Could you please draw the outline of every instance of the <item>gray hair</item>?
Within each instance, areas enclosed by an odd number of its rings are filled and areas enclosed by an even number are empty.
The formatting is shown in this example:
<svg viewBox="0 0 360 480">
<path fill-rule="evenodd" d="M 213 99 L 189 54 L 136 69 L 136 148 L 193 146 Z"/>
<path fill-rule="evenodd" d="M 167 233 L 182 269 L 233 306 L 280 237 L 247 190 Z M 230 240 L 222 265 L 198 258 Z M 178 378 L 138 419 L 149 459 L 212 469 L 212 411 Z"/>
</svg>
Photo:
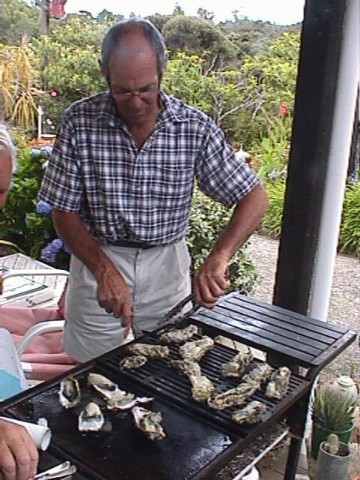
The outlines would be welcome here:
<svg viewBox="0 0 360 480">
<path fill-rule="evenodd" d="M 0 123 L 0 150 L 9 152 L 12 164 L 12 171 L 14 172 L 16 168 L 16 149 L 5 125 Z"/>
<path fill-rule="evenodd" d="M 123 36 L 132 31 L 137 29 L 143 32 L 153 49 L 157 60 L 157 67 L 159 79 L 161 80 L 165 67 L 166 61 L 166 49 L 164 40 L 158 29 L 148 20 L 140 18 L 130 18 L 132 19 L 119 21 L 108 30 L 103 40 L 101 48 L 101 64 L 104 75 L 109 84 L 109 63 L 111 55 Z"/>
</svg>

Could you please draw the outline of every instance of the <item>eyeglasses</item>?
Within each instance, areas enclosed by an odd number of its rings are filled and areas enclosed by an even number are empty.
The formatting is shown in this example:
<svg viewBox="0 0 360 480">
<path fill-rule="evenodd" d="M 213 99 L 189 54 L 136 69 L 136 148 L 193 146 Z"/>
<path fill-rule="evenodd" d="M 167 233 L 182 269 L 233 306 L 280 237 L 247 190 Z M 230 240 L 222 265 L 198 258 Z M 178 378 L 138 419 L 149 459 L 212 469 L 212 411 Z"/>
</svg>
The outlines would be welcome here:
<svg viewBox="0 0 360 480">
<path fill-rule="evenodd" d="M 157 95 L 159 90 L 157 86 L 147 86 L 142 88 L 137 91 L 112 92 L 112 95 L 117 99 L 122 101 L 126 101 L 133 97 L 133 96 L 137 96 L 142 99 L 145 100 L 150 99 Z"/>
</svg>

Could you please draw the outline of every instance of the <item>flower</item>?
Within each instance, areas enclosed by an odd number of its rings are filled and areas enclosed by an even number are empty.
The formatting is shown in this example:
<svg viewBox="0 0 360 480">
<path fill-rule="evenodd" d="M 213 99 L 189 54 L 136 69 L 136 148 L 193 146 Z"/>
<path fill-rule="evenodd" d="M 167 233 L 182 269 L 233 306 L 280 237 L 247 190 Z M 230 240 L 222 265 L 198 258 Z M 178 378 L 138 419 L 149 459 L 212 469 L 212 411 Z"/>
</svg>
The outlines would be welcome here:
<svg viewBox="0 0 360 480">
<path fill-rule="evenodd" d="M 47 202 L 40 200 L 37 204 L 36 211 L 37 213 L 46 214 L 50 213 L 52 209 L 52 206 Z"/>
<path fill-rule="evenodd" d="M 58 252 L 62 249 L 64 244 L 62 240 L 58 238 L 56 238 L 47 244 L 41 251 L 41 253 L 40 258 L 46 262 L 54 264 L 56 261 L 56 256 Z"/>
<path fill-rule="evenodd" d="M 288 112 L 288 108 L 286 103 L 281 103 L 281 104 L 279 108 L 279 116 L 282 117 L 286 116 L 287 112 Z"/>
</svg>

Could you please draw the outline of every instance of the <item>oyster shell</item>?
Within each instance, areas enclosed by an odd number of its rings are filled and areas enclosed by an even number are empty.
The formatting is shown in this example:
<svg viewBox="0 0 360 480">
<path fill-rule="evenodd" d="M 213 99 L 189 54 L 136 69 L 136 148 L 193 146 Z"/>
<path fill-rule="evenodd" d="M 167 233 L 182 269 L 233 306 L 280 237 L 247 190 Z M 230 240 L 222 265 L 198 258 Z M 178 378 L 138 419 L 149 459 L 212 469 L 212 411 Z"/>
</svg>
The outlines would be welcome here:
<svg viewBox="0 0 360 480">
<path fill-rule="evenodd" d="M 284 366 L 279 368 L 272 376 L 267 386 L 265 394 L 268 398 L 282 399 L 286 393 L 287 389 L 288 389 L 290 377 L 291 373 L 288 367 Z"/>
<path fill-rule="evenodd" d="M 155 399 L 151 397 L 135 397 L 135 395 L 131 393 L 124 392 L 120 390 L 115 393 L 113 397 L 107 401 L 107 408 L 110 410 L 129 410 L 135 406 L 139 404 L 151 402 Z"/>
<path fill-rule="evenodd" d="M 195 335 L 198 334 L 198 327 L 194 325 L 188 325 L 188 326 L 182 329 L 178 329 L 169 331 L 162 334 L 159 339 L 161 342 L 168 343 L 174 342 L 179 344 L 187 341 Z"/>
<path fill-rule="evenodd" d="M 222 410 L 228 407 L 236 405 L 241 405 L 258 389 L 258 384 L 251 382 L 247 383 L 245 382 L 236 387 L 214 396 L 208 399 L 208 405 L 213 408 L 217 410 Z"/>
<path fill-rule="evenodd" d="M 211 349 L 214 344 L 214 340 L 206 335 L 198 340 L 187 342 L 179 348 L 179 351 L 184 360 L 196 361 L 200 361 L 203 356 L 207 353 L 207 351 Z"/>
<path fill-rule="evenodd" d="M 173 360 L 169 363 L 183 374 L 189 376 L 200 376 L 201 374 L 201 368 L 199 364 L 197 362 L 189 360 Z"/>
<path fill-rule="evenodd" d="M 204 375 L 190 375 L 189 377 L 192 387 L 192 396 L 195 400 L 200 402 L 204 402 L 210 398 L 213 394 L 215 390 L 215 387 L 209 378 Z"/>
<path fill-rule="evenodd" d="M 225 377 L 240 377 L 245 371 L 246 367 L 250 364 L 253 359 L 253 354 L 249 346 L 246 351 L 241 351 L 234 356 L 231 360 L 223 364 L 221 368 L 222 374 Z"/>
<path fill-rule="evenodd" d="M 241 409 L 234 411 L 231 417 L 234 422 L 240 424 L 253 424 L 259 422 L 263 413 L 266 411 L 266 405 L 260 401 L 254 400 L 247 405 Z"/>
<path fill-rule="evenodd" d="M 89 373 L 88 378 L 88 383 L 93 386 L 93 388 L 99 392 L 107 401 L 111 399 L 120 392 L 126 395 L 126 392 L 121 391 L 117 385 L 113 382 L 104 376 L 100 374 L 94 373 Z"/>
<path fill-rule="evenodd" d="M 123 358 L 120 362 L 120 367 L 124 369 L 131 369 L 138 368 L 144 365 L 147 361 L 147 357 L 143 355 L 137 355 L 133 356 L 128 356 Z"/>
<path fill-rule="evenodd" d="M 155 358 L 164 358 L 169 356 L 170 352 L 168 346 L 158 345 L 137 343 L 129 346 L 128 351 L 136 355 L 142 355 L 146 357 Z"/>
<path fill-rule="evenodd" d="M 264 382 L 271 377 L 272 372 L 272 368 L 269 364 L 265 363 L 260 363 L 247 374 L 243 376 L 243 381 L 248 382 L 254 382 L 259 384 L 259 385 Z"/>
<path fill-rule="evenodd" d="M 136 426 L 146 434 L 149 439 L 154 440 L 159 440 L 164 439 L 166 435 L 161 424 L 162 418 L 161 412 L 154 412 L 138 406 L 135 406 L 132 411 Z"/>
<path fill-rule="evenodd" d="M 95 402 L 90 402 L 81 412 L 79 416 L 78 423 L 78 427 L 79 431 L 83 432 L 88 431 L 99 431 L 105 423 L 105 420 L 100 408 Z"/>
<path fill-rule="evenodd" d="M 80 403 L 81 395 L 78 380 L 71 376 L 69 376 L 62 380 L 60 384 L 59 397 L 60 404 L 66 408 L 72 408 L 76 406 Z"/>
</svg>

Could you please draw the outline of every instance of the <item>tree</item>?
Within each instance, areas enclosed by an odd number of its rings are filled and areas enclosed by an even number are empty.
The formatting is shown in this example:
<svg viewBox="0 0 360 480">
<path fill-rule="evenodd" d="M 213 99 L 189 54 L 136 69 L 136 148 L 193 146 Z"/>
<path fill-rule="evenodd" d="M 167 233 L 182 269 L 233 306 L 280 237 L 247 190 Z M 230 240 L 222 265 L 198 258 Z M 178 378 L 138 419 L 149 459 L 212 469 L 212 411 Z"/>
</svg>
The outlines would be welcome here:
<svg viewBox="0 0 360 480">
<path fill-rule="evenodd" d="M 23 38 L 29 38 L 40 34 L 40 11 L 37 9 L 30 6 L 26 3 L 20 0 L 0 0 L 0 43 L 11 45 L 18 45 L 22 42 Z"/>
</svg>

